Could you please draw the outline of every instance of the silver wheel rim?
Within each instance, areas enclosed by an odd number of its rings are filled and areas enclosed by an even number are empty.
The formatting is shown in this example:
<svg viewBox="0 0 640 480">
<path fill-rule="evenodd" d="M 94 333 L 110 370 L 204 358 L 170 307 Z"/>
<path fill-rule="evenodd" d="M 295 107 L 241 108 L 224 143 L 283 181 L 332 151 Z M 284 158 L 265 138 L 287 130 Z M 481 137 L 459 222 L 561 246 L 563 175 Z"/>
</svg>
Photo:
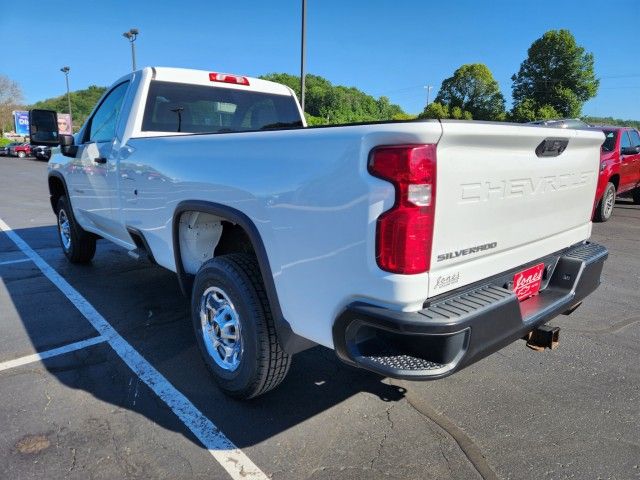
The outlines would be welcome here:
<svg viewBox="0 0 640 480">
<path fill-rule="evenodd" d="M 209 355 L 219 367 L 227 371 L 235 371 L 239 366 L 243 351 L 240 320 L 237 311 L 226 293 L 218 287 L 208 287 L 201 296 L 200 307 L 201 333 L 203 342 Z"/>
<path fill-rule="evenodd" d="M 609 189 L 605 198 L 604 207 L 604 214 L 605 218 L 607 218 L 611 216 L 614 207 L 615 199 L 615 191 L 611 189 Z"/>
<path fill-rule="evenodd" d="M 70 223 L 65 211 L 62 208 L 58 213 L 58 219 L 59 233 L 62 244 L 65 250 L 69 250 L 71 245 Z"/>
</svg>

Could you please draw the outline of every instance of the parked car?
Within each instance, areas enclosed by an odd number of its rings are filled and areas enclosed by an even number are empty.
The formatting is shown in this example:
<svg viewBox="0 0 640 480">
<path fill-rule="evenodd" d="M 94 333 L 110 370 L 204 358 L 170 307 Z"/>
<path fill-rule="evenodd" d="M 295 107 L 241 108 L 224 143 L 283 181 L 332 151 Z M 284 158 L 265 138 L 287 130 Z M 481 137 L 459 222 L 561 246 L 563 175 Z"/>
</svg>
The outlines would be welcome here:
<svg viewBox="0 0 640 480">
<path fill-rule="evenodd" d="M 0 155 L 3 156 L 10 156 L 11 154 L 11 148 L 14 147 L 21 145 L 21 143 L 19 142 L 12 142 L 14 143 L 10 143 L 3 147 L 0 147 Z"/>
<path fill-rule="evenodd" d="M 70 262 L 89 262 L 96 252 L 96 238 L 105 238 L 128 250 L 132 258 L 146 258 L 176 273 L 183 292 L 191 299 L 191 318 L 200 354 L 222 391 L 236 398 L 252 398 L 277 386 L 287 374 L 293 354 L 317 344 L 332 348 L 343 362 L 387 376 L 415 380 L 435 380 L 454 373 L 528 334 L 530 345 L 554 347 L 558 329 L 544 325 L 557 315 L 571 313 L 598 287 L 607 249 L 589 241 L 603 132 L 592 130 L 557 130 L 512 124 L 435 120 L 305 128 L 304 117 L 293 90 L 283 85 L 250 77 L 193 70 L 149 67 L 122 77 L 108 89 L 76 137 L 60 135 L 61 154 L 50 159 L 48 184 L 62 251 Z M 57 137 L 55 112 L 33 111 L 31 124 L 46 140 Z M 91 167 L 92 171 L 72 168 L 73 164 Z"/>
<path fill-rule="evenodd" d="M 600 222 L 608 221 L 613 212 L 616 196 L 624 194 L 632 197 L 635 204 L 640 204 L 640 133 L 636 129 L 628 127 L 602 126 L 596 128 L 605 133 L 605 140 L 601 147 L 601 153 L 600 170 L 595 200 L 594 220 Z"/>
<path fill-rule="evenodd" d="M 31 145 L 28 143 L 22 143 L 17 145 L 10 148 L 9 153 L 10 156 L 16 156 L 20 158 L 24 158 L 31 155 Z"/>
<path fill-rule="evenodd" d="M 31 149 L 31 153 L 36 159 L 49 161 L 51 155 L 51 148 L 47 146 L 36 145 L 32 145 Z"/>
</svg>

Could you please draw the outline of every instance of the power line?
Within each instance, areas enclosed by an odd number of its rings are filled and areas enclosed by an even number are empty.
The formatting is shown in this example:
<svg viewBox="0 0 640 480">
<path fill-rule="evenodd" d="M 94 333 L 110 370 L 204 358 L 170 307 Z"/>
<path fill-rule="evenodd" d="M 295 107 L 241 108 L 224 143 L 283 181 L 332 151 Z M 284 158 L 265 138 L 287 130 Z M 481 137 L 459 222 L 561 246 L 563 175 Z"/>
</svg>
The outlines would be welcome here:
<svg viewBox="0 0 640 480">
<path fill-rule="evenodd" d="M 610 75 L 599 77 L 599 79 L 606 79 L 625 78 L 640 78 L 640 74 L 622 74 L 618 75 Z"/>
</svg>

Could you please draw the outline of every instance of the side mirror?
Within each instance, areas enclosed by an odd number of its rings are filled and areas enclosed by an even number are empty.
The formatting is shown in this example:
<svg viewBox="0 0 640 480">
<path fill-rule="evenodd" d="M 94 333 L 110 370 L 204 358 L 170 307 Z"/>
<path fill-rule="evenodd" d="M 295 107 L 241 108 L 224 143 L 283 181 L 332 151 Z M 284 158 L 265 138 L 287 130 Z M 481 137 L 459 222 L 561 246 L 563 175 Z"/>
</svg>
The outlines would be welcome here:
<svg viewBox="0 0 640 480">
<path fill-rule="evenodd" d="M 61 149 L 60 148 L 61 153 L 65 156 L 72 157 L 76 157 L 77 152 L 79 147 L 74 143 L 74 139 L 73 135 L 64 134 L 60 134 L 59 141 Z"/>
<path fill-rule="evenodd" d="M 29 111 L 29 121 L 30 143 L 34 145 L 57 146 L 59 143 L 59 137 L 57 121 L 57 115 L 55 111 L 43 110 L 36 110 L 38 109 Z"/>
<path fill-rule="evenodd" d="M 624 155 L 635 155 L 639 153 L 640 153 L 640 146 L 634 146 L 632 147 L 622 147 L 621 150 L 621 154 Z"/>
</svg>

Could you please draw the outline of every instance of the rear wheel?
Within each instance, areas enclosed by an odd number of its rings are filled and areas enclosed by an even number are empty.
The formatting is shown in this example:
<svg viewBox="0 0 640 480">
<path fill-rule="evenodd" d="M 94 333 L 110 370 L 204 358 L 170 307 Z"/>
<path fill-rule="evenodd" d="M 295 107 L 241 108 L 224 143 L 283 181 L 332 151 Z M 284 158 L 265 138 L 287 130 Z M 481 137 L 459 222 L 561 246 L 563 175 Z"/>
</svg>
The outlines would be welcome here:
<svg viewBox="0 0 640 480">
<path fill-rule="evenodd" d="M 236 398 L 247 399 L 256 397 L 276 387 L 286 377 L 292 359 L 280 346 L 259 268 L 252 256 L 247 254 L 229 254 L 214 258 L 204 263 L 196 275 L 192 296 L 192 320 L 199 350 L 215 381 L 226 394 Z"/>
<path fill-rule="evenodd" d="M 96 240 L 95 236 L 83 230 L 77 223 L 74 217 L 66 196 L 61 196 L 58 201 L 56 210 L 57 212 L 59 239 L 64 253 L 68 260 L 73 263 L 87 263 L 94 257 L 96 248 Z"/>
<path fill-rule="evenodd" d="M 605 222 L 609 220 L 612 214 L 615 203 L 616 195 L 616 189 L 613 183 L 609 182 L 600 201 L 597 206 L 595 212 L 594 216 L 594 220 L 598 222 Z"/>
<path fill-rule="evenodd" d="M 18 158 L 24 158 L 26 157 L 26 153 L 23 151 L 19 151 L 17 154 Z"/>
<path fill-rule="evenodd" d="M 640 205 L 640 188 L 637 188 L 637 189 L 633 191 L 632 196 L 634 204 L 639 205 Z"/>
</svg>

